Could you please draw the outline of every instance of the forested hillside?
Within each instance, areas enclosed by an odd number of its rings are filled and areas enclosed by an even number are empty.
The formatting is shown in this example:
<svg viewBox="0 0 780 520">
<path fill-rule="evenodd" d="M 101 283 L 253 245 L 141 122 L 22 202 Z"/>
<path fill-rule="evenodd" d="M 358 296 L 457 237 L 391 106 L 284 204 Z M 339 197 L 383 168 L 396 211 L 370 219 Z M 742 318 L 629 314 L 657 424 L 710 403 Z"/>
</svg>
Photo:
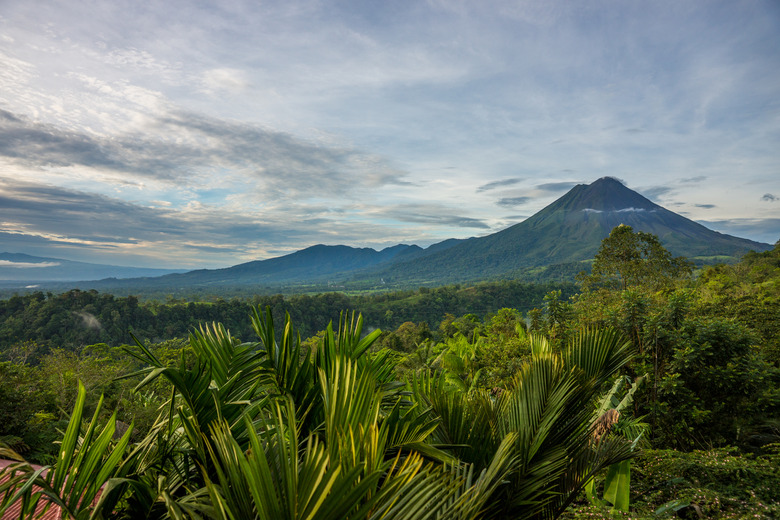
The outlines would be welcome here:
<svg viewBox="0 0 780 520">
<path fill-rule="evenodd" d="M 222 322 L 236 337 L 247 338 L 253 334 L 249 314 L 253 307 L 271 307 L 274 317 L 280 322 L 288 312 L 294 319 L 299 331 L 305 337 L 325 328 L 328 322 L 337 320 L 342 311 L 349 309 L 362 313 L 369 327 L 392 329 L 407 321 L 425 322 L 434 329 L 447 314 L 459 315 L 473 313 L 482 317 L 503 307 L 512 307 L 524 312 L 540 305 L 545 295 L 552 290 L 561 290 L 566 297 L 575 293 L 576 287 L 572 284 L 533 284 L 514 281 L 506 281 L 466 286 L 453 286 L 360 296 L 349 296 L 334 292 L 312 295 L 274 296 L 257 296 L 251 299 L 218 299 L 208 302 L 141 302 L 135 297 L 119 297 L 94 291 L 73 290 L 60 294 L 45 294 L 41 292 L 0 300 L 0 349 L 7 351 L 19 345 L 32 342 L 45 349 L 57 347 L 73 351 L 97 342 L 118 345 L 132 343 L 131 333 L 143 341 L 157 342 L 178 337 L 183 339 L 201 323 Z"/>
<path fill-rule="evenodd" d="M 780 249 L 746 255 L 739 264 L 710 267 L 694 277 L 692 263 L 667 251 L 655 235 L 618 225 L 602 243 L 590 273 L 582 273 L 576 287 L 505 282 L 356 297 L 336 293 L 196 303 L 149 303 L 92 292 L 20 296 L 1 302 L 0 440 L 28 460 L 55 465 L 53 477 L 38 477 L 24 464 L 9 489 L 72 472 L 88 473 L 96 484 L 113 482 L 96 510 L 149 518 L 166 517 L 263 518 L 262 509 L 306 508 L 316 518 L 579 518 L 618 516 L 634 518 L 772 518 L 780 513 Z M 96 488 L 73 486 L 67 503 L 73 516 L 88 513 Z M 84 444 L 76 444 L 81 419 L 95 413 L 94 423 L 84 424 Z M 338 314 L 347 307 L 361 310 L 363 318 Z M 131 329 L 142 342 L 124 348 Z M 40 500 L 59 500 L 54 488 Z"/>
</svg>

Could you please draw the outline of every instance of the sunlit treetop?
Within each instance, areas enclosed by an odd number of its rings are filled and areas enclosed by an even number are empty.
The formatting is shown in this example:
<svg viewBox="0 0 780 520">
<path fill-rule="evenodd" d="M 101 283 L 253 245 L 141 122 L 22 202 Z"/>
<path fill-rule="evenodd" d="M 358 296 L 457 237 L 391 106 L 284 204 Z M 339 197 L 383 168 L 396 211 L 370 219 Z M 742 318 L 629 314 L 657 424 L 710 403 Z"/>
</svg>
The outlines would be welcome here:
<svg viewBox="0 0 780 520">
<path fill-rule="evenodd" d="M 598 286 L 623 290 L 638 286 L 645 286 L 657 290 L 671 285 L 676 281 L 690 277 L 694 265 L 684 257 L 673 257 L 669 251 L 663 247 L 656 235 L 642 231 L 634 232 L 631 226 L 619 225 L 613 229 L 608 237 L 603 240 L 600 248 L 595 256 L 591 275 L 582 279 L 584 288 Z"/>
</svg>

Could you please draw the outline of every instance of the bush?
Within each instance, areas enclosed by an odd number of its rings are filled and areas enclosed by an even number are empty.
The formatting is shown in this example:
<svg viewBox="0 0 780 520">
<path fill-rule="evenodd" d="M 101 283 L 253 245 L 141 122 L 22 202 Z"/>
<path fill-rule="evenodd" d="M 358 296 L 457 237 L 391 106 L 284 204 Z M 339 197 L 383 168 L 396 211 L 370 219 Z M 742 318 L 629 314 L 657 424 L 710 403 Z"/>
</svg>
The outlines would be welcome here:
<svg viewBox="0 0 780 520">
<path fill-rule="evenodd" d="M 763 456 L 741 453 L 733 447 L 683 453 L 671 450 L 647 450 L 632 463 L 632 476 L 631 513 L 612 515 L 609 509 L 591 506 L 583 499 L 568 510 L 562 517 L 567 519 L 620 518 L 632 519 L 685 518 L 731 519 L 766 518 L 780 517 L 780 444 L 766 446 Z M 666 512 L 654 514 L 667 504 Z"/>
</svg>

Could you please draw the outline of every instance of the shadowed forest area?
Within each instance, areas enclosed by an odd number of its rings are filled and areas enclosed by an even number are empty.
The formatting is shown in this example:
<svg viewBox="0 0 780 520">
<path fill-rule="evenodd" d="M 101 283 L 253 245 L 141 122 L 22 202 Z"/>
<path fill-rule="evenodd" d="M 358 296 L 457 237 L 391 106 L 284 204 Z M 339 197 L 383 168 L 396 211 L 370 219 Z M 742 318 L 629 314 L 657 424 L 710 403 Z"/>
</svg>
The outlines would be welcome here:
<svg viewBox="0 0 780 520">
<path fill-rule="evenodd" d="M 653 235 L 619 225 L 602 243 L 589 274 L 581 273 L 577 284 L 533 284 L 509 281 L 362 296 L 333 293 L 205 302 L 147 302 L 90 291 L 15 296 L 0 303 L 0 437 L 5 455 L 52 467 L 42 475 L 23 462 L 11 466 L 0 489 L 3 509 L 19 502 L 30 515 L 48 503 L 79 519 L 94 514 L 109 518 L 600 518 L 771 518 L 780 515 L 780 245 L 764 253 L 747 253 L 738 264 L 708 267 L 697 273 L 686 259 L 673 257 Z"/>
</svg>

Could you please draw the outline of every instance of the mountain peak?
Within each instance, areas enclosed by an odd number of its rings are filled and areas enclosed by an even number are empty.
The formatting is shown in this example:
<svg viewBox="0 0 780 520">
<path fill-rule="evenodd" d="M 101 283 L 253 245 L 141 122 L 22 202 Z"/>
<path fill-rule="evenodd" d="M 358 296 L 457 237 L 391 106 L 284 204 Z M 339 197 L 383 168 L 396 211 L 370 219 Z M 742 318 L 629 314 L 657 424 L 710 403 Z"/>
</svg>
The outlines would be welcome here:
<svg viewBox="0 0 780 520">
<path fill-rule="evenodd" d="M 600 212 L 629 211 L 649 211 L 656 210 L 660 207 L 643 196 L 627 187 L 619 180 L 613 177 L 603 177 L 588 185 L 578 185 L 547 208 L 552 210 L 562 209 L 568 211 Z"/>
<path fill-rule="evenodd" d="M 590 186 L 608 185 L 617 183 L 625 187 L 626 186 L 625 182 L 621 180 L 616 177 L 610 176 L 607 176 L 600 178 L 593 182 Z"/>
</svg>

